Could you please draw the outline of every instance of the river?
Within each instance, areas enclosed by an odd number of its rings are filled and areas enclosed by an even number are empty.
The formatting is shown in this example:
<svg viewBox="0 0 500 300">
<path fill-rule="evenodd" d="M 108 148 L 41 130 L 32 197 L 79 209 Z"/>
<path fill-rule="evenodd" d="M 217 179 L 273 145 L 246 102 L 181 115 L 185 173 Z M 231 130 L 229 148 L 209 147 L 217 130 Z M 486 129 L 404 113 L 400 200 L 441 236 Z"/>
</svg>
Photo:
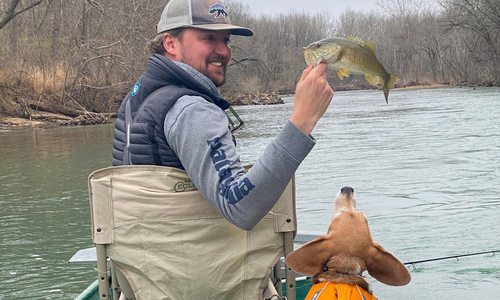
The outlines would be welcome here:
<svg viewBox="0 0 500 300">
<path fill-rule="evenodd" d="M 334 101 L 313 133 L 318 143 L 297 171 L 297 203 L 299 232 L 321 234 L 325 232 L 331 219 L 332 202 L 341 187 L 348 185 L 355 189 L 359 208 L 367 215 L 374 239 L 404 262 L 484 251 L 500 250 L 500 88 L 446 88 L 415 90 L 392 90 L 386 105 L 381 91 L 336 92 Z M 100 126 L 42 129 L 2 129 L 0 135 L 0 299 L 72 299 L 96 277 L 93 265 L 68 265 L 67 260 L 79 249 L 91 246 L 86 177 L 95 169 L 109 166 L 113 128 L 109 125 Z M 495 299 L 500 293 L 500 253 L 416 264 L 409 267 L 412 277 L 411 283 L 403 287 L 389 287 L 369 279 L 379 299 Z M 236 134 L 243 163 L 252 163 L 287 120 L 293 106 L 291 97 L 285 97 L 285 104 L 270 106 L 242 106 L 236 108 L 246 123 L 244 129 Z"/>
</svg>

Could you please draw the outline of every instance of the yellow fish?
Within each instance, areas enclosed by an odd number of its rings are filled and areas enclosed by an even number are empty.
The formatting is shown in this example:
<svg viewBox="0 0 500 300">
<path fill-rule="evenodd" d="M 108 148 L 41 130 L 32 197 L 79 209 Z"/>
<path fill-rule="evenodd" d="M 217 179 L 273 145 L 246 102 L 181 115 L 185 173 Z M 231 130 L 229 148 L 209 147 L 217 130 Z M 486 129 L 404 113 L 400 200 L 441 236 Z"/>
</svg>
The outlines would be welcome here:
<svg viewBox="0 0 500 300">
<path fill-rule="evenodd" d="M 396 76 L 387 72 L 377 58 L 375 52 L 375 46 L 369 42 L 365 42 L 359 38 L 353 37 L 344 38 L 338 37 L 328 38 L 312 43 L 303 49 L 305 60 L 308 65 L 317 65 L 323 62 L 327 64 L 330 68 L 337 70 L 337 74 L 340 79 L 351 76 L 349 74 L 358 75 L 363 75 L 370 85 L 375 85 L 382 84 L 386 102 L 388 103 L 388 98 L 389 90 L 392 89 L 399 78 Z"/>
</svg>

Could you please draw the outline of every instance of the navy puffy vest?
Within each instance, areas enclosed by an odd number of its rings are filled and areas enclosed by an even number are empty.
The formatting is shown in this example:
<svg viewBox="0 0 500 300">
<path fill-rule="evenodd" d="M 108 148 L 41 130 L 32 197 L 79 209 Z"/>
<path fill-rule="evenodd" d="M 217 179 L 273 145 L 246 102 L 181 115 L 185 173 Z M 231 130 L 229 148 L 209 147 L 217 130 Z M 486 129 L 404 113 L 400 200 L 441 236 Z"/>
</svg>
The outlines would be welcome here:
<svg viewBox="0 0 500 300">
<path fill-rule="evenodd" d="M 182 165 L 179 159 L 167 143 L 164 133 L 164 124 L 165 116 L 176 100 L 185 95 L 194 95 L 203 97 L 210 101 L 208 97 L 190 90 L 171 85 L 159 89 L 149 96 L 137 111 L 132 111 L 133 122 L 131 122 L 130 147 L 130 155 L 131 163 L 135 165 L 158 165 L 174 167 L 183 169 Z M 113 150 L 113 165 L 123 165 L 123 152 L 125 148 L 126 138 L 125 111 L 125 101 L 123 101 L 118 113 L 118 117 L 115 123 Z"/>
<path fill-rule="evenodd" d="M 148 69 L 135 85 L 133 91 L 129 93 L 122 103 L 115 124 L 113 148 L 113 166 L 123 165 L 123 157 L 126 141 L 125 106 L 129 98 L 132 115 L 130 142 L 130 156 L 131 164 L 138 165 L 158 165 L 174 167 L 184 169 L 178 157 L 167 143 L 164 133 L 164 120 L 168 111 L 180 97 L 187 95 L 200 96 L 224 109 L 228 107 L 229 103 L 211 92 L 193 78 L 184 70 L 168 59 L 160 55 L 155 54 L 150 58 Z"/>
</svg>

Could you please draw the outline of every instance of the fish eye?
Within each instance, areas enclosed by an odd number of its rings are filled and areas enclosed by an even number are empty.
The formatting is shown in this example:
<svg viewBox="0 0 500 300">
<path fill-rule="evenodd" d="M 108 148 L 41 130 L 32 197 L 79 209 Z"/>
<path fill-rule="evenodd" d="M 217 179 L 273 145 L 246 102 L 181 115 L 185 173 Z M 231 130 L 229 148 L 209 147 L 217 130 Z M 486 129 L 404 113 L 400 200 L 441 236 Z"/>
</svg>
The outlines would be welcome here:
<svg viewBox="0 0 500 300">
<path fill-rule="evenodd" d="M 318 43 L 314 45 L 314 48 L 317 49 L 321 47 L 322 46 Z"/>
</svg>

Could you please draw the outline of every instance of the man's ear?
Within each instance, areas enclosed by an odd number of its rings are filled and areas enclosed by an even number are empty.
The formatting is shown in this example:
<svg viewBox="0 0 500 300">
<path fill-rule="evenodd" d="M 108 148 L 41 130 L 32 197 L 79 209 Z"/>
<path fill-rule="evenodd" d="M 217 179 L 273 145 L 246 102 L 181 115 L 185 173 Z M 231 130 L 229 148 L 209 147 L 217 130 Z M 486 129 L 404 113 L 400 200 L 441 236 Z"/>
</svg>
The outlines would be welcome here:
<svg viewBox="0 0 500 300">
<path fill-rule="evenodd" d="M 177 46 L 178 41 L 175 37 L 168 33 L 164 33 L 163 36 L 163 46 L 165 50 L 165 55 L 170 58 L 175 58 L 177 54 L 177 50 L 178 44 Z"/>
<path fill-rule="evenodd" d="M 405 285 L 411 281 L 411 277 L 406 267 L 395 257 L 378 244 L 374 242 L 368 251 L 366 262 L 368 273 L 376 279 L 381 282 L 388 285 L 398 286 Z"/>
<path fill-rule="evenodd" d="M 333 242 L 325 236 L 321 236 L 305 244 L 300 248 L 287 255 L 286 260 L 287 266 L 299 273 L 306 275 L 314 275 L 320 273 L 323 267 L 331 257 L 331 250 L 333 247 Z"/>
</svg>

